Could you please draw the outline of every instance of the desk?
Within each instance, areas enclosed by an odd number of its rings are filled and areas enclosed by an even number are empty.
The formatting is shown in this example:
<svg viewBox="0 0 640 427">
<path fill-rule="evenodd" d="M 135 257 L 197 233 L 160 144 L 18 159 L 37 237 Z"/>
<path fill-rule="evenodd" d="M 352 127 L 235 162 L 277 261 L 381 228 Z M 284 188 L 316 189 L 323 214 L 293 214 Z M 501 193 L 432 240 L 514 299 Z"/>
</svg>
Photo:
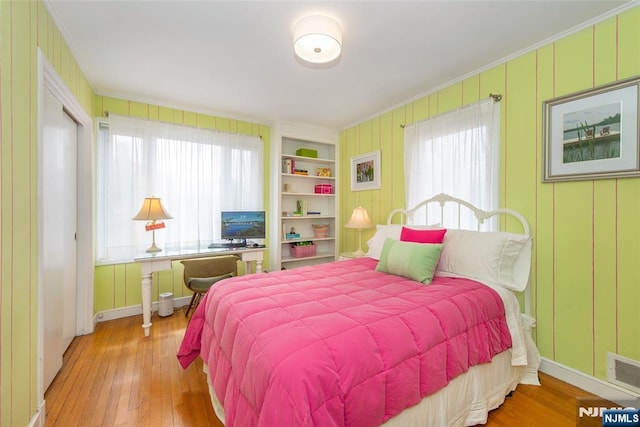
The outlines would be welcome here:
<svg viewBox="0 0 640 427">
<path fill-rule="evenodd" d="M 143 322 L 144 334 L 146 338 L 150 335 L 151 320 L 151 305 L 152 283 L 152 275 L 154 272 L 172 269 L 172 262 L 177 260 L 227 255 L 232 254 L 239 255 L 245 264 L 245 274 L 251 273 L 251 262 L 256 261 L 256 273 L 262 273 L 262 264 L 265 247 L 248 247 L 246 248 L 235 248 L 231 249 L 221 248 L 214 248 L 190 249 L 171 251 L 163 251 L 155 253 L 146 253 L 138 255 L 134 260 L 141 264 L 142 282 L 141 280 Z"/>
</svg>

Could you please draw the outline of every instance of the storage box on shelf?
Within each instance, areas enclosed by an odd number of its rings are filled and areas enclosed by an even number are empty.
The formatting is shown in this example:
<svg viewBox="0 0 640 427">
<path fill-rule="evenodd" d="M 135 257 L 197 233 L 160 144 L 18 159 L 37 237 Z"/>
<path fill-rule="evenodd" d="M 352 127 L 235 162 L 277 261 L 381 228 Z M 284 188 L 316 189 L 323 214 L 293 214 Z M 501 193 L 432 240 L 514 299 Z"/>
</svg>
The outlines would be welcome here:
<svg viewBox="0 0 640 427">
<path fill-rule="evenodd" d="M 333 194 L 334 189 L 332 184 L 316 184 L 314 187 L 314 193 L 319 194 Z"/>
<path fill-rule="evenodd" d="M 306 148 L 300 148 L 296 150 L 295 154 L 298 156 L 304 157 L 317 158 L 318 156 L 318 151 L 314 149 Z"/>
<path fill-rule="evenodd" d="M 316 255 L 316 250 L 317 248 L 315 244 L 312 243 L 307 245 L 293 244 L 290 245 L 290 253 L 292 257 L 297 258 L 312 257 Z"/>
<path fill-rule="evenodd" d="M 300 237 L 301 237 L 299 233 L 292 232 L 288 232 L 285 236 L 285 239 L 290 240 L 296 239 L 300 239 Z"/>
</svg>

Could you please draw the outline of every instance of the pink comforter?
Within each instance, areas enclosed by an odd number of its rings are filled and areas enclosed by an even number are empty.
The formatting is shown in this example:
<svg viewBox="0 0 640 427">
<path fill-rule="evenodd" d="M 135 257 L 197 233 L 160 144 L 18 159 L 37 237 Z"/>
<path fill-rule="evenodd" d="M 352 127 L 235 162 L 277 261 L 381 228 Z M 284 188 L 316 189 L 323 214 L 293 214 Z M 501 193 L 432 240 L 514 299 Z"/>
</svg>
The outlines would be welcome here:
<svg viewBox="0 0 640 427">
<path fill-rule="evenodd" d="M 208 366 L 215 394 L 225 409 L 226 426 L 377 426 L 428 395 L 447 385 L 450 380 L 477 364 L 489 362 L 493 356 L 511 347 L 511 337 L 506 323 L 503 304 L 497 293 L 488 287 L 470 280 L 438 277 L 429 285 L 375 271 L 376 261 L 369 257 L 283 271 L 231 278 L 215 284 L 193 315 L 177 357 L 184 368 L 199 354 Z"/>
</svg>

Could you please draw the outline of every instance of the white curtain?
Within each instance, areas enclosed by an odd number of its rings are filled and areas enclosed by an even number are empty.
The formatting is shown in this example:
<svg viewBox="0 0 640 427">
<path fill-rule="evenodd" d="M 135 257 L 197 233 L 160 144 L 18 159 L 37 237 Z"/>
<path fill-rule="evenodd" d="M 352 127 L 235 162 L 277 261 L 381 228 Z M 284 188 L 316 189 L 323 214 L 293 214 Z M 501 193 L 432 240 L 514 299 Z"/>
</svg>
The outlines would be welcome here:
<svg viewBox="0 0 640 427">
<path fill-rule="evenodd" d="M 102 125 L 98 140 L 97 161 L 97 262 L 129 261 L 149 247 L 152 237 L 141 222 L 131 220 L 140 208 L 145 197 L 160 197 L 165 208 L 174 219 L 165 220 L 166 228 L 155 232 L 157 245 L 165 249 L 193 248 L 204 245 L 220 237 L 220 212 L 226 210 L 263 210 L 263 144 L 259 137 L 234 134 L 119 116 L 110 115 L 107 130 Z"/>
<path fill-rule="evenodd" d="M 463 199 L 484 210 L 491 210 L 499 207 L 500 124 L 500 104 L 490 98 L 461 108 L 405 127 L 404 151 L 406 204 L 407 209 L 411 209 L 420 202 L 437 194 L 444 193 Z M 431 224 L 440 223 L 440 208 L 419 213 L 414 219 L 415 223 Z M 460 212 L 460 228 L 477 229 L 477 224 L 472 214 L 466 209 Z M 443 226 L 458 226 L 458 209 L 449 208 L 444 211 Z M 496 229 L 497 225 L 494 221 L 488 223 L 483 229 Z"/>
</svg>

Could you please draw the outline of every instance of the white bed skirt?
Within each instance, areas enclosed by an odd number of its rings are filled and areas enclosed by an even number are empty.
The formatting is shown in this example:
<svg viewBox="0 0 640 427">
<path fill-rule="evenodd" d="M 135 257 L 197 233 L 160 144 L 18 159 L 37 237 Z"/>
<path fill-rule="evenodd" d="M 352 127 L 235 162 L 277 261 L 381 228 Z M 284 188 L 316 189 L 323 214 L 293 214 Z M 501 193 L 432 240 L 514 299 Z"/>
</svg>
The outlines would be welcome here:
<svg viewBox="0 0 640 427">
<path fill-rule="evenodd" d="M 517 387 L 526 368 L 521 366 L 517 367 L 511 366 L 511 356 L 509 350 L 495 356 L 491 363 L 474 366 L 467 372 L 453 379 L 446 388 L 424 398 L 419 404 L 405 410 L 385 423 L 385 427 L 461 426 L 470 426 L 487 423 L 488 412 L 500 406 L 504 401 L 506 396 Z"/>
<path fill-rule="evenodd" d="M 447 387 L 425 398 L 418 404 L 405 410 L 385 423 L 384 427 L 469 426 L 487 423 L 488 412 L 500 406 L 511 391 L 515 390 L 518 384 L 528 384 L 539 385 L 538 372 L 540 360 L 537 349 L 531 338 L 530 331 L 528 327 L 525 337 L 529 364 L 525 366 L 511 366 L 511 350 L 505 351 L 495 356 L 490 363 L 475 366 L 451 381 Z M 213 408 L 220 421 L 224 424 L 224 409 L 216 397 L 208 373 L 208 367 L 205 363 L 204 368 L 207 378 Z"/>
</svg>

